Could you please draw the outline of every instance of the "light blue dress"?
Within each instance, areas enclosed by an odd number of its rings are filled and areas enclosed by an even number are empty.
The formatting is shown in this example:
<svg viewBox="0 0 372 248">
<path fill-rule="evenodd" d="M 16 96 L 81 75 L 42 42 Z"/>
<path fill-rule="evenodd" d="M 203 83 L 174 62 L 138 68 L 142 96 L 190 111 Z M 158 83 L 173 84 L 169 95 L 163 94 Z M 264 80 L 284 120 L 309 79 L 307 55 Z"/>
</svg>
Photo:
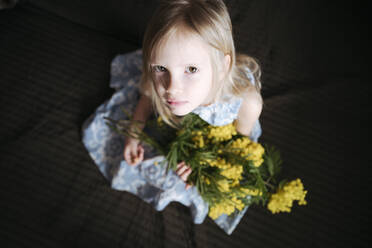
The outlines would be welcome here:
<svg viewBox="0 0 372 248">
<path fill-rule="evenodd" d="M 179 202 L 184 205 L 190 207 L 193 220 L 196 225 L 202 223 L 208 214 L 208 204 L 201 198 L 195 186 L 185 191 L 185 184 L 171 169 L 166 173 L 165 168 L 155 163 L 164 160 L 164 156 L 160 155 L 151 147 L 144 145 L 145 150 L 144 161 L 136 166 L 129 166 L 123 158 L 124 142 L 125 138 L 112 131 L 105 123 L 104 117 L 109 117 L 116 120 L 126 118 L 121 109 L 123 105 L 128 112 L 133 112 L 139 97 L 139 82 L 141 73 L 142 51 L 138 50 L 130 53 L 119 55 L 114 58 L 111 65 L 111 73 L 110 86 L 116 90 L 112 97 L 99 106 L 96 110 L 84 123 L 82 127 L 82 141 L 90 155 L 102 173 L 111 183 L 111 187 L 116 190 L 126 191 L 136 195 L 153 206 L 156 210 L 161 211 L 172 201 Z M 236 118 L 243 99 L 230 96 L 225 96 L 229 101 L 215 103 L 205 107 L 198 107 L 193 112 L 212 125 L 219 126 L 229 124 Z M 227 233 L 231 234 L 246 211 L 247 207 L 241 212 L 229 217 L 223 215 L 214 221 Z M 258 119 L 251 133 L 250 139 L 257 142 L 262 132 Z M 253 75 L 249 75 L 254 84 Z"/>
</svg>

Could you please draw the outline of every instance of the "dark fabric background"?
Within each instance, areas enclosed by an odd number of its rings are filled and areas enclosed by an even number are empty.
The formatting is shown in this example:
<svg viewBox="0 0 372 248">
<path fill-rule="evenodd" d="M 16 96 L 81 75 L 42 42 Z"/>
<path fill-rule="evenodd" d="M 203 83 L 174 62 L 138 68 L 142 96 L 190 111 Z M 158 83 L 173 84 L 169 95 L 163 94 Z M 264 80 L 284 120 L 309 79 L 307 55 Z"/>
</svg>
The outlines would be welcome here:
<svg viewBox="0 0 372 248">
<path fill-rule="evenodd" d="M 114 56 L 140 47 L 145 27 L 156 5 L 157 1 L 57 1 L 33 0 L 20 2 L 15 8 L 0 10 L 0 111 L 1 115 L 0 128 L 0 247 L 253 247 L 367 247 L 370 235 L 367 231 L 370 214 L 370 169 L 369 148 L 370 135 L 368 119 L 372 113 L 368 107 L 370 87 L 367 35 L 369 31 L 366 6 L 349 3 L 317 1 L 250 1 L 236 0 L 226 1 L 232 18 L 237 50 L 256 57 L 262 66 L 262 77 L 264 108 L 260 119 L 263 130 L 260 142 L 277 146 L 281 151 L 284 162 L 283 176 L 292 179 L 301 178 L 308 192 L 308 206 L 294 207 L 291 214 L 272 215 L 269 211 L 259 206 L 252 206 L 231 236 L 227 236 L 209 217 L 200 226 L 192 223 L 189 209 L 178 203 L 171 203 L 163 212 L 157 212 L 149 205 L 129 193 L 114 190 L 100 173 L 81 142 L 81 124 L 94 110 L 114 93 L 108 86 L 110 63 Z"/>
</svg>

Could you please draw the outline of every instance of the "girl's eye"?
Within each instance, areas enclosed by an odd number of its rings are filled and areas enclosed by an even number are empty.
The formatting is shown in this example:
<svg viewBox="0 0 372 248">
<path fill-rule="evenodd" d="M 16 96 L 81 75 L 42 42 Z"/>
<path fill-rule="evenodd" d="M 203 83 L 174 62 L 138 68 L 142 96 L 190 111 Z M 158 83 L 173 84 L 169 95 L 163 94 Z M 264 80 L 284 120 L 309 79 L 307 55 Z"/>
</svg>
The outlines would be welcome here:
<svg viewBox="0 0 372 248">
<path fill-rule="evenodd" d="M 198 70 L 199 69 L 193 66 L 189 66 L 189 68 L 188 66 L 186 72 L 189 73 L 196 73 Z"/>
<path fill-rule="evenodd" d="M 155 72 L 162 72 L 166 71 L 166 68 L 163 66 L 155 65 L 157 66 L 153 66 L 154 73 Z"/>
</svg>

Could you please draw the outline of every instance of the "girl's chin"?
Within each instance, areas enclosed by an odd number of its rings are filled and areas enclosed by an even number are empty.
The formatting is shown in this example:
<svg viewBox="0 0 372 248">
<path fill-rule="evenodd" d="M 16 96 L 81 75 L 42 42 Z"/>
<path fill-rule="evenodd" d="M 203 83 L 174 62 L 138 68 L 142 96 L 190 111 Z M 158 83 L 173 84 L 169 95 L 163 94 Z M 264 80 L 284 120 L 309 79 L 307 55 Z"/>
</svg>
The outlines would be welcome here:
<svg viewBox="0 0 372 248">
<path fill-rule="evenodd" d="M 175 109 L 171 109 L 171 112 L 175 115 L 180 116 L 184 116 L 190 113 L 192 111 L 188 109 L 181 109 L 173 108 Z"/>
<path fill-rule="evenodd" d="M 187 111 L 189 112 L 172 112 L 174 115 L 179 116 L 184 116 L 190 113 L 192 111 Z"/>
</svg>

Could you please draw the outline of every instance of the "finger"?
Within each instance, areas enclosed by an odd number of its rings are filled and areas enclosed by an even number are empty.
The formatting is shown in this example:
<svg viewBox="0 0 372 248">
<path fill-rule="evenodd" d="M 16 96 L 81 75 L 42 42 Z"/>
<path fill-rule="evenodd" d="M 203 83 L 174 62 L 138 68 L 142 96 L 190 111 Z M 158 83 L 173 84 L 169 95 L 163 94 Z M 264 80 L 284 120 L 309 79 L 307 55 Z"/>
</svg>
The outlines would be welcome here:
<svg viewBox="0 0 372 248">
<path fill-rule="evenodd" d="M 130 149 L 125 149 L 124 152 L 124 157 L 125 161 L 129 164 L 131 164 L 131 158 Z"/>
<path fill-rule="evenodd" d="M 176 172 L 178 176 L 184 169 L 183 167 L 185 166 L 185 162 L 183 161 L 178 164 L 177 165 L 177 169 Z"/>
<path fill-rule="evenodd" d="M 136 165 L 138 158 L 137 153 L 136 155 L 136 151 L 132 150 L 130 150 L 129 155 L 129 165 L 133 166 Z"/>
<path fill-rule="evenodd" d="M 140 161 L 142 161 L 144 157 L 144 149 L 140 144 L 138 147 L 138 156 Z"/>
<path fill-rule="evenodd" d="M 136 166 L 138 164 L 143 160 L 144 152 L 143 148 L 141 147 L 137 147 L 137 154 L 133 154 L 133 163 L 132 165 Z"/>
<path fill-rule="evenodd" d="M 176 170 L 176 174 L 179 176 L 180 176 L 184 173 L 185 169 L 186 171 L 188 167 L 186 165 L 182 165 Z"/>
<path fill-rule="evenodd" d="M 132 164 L 130 164 L 134 166 L 136 165 L 140 162 L 140 158 L 137 152 L 135 151 L 133 151 L 132 154 Z"/>
<path fill-rule="evenodd" d="M 127 150 L 128 149 L 124 148 L 123 155 L 124 159 L 127 160 Z"/>
<path fill-rule="evenodd" d="M 177 164 L 177 168 L 179 168 L 184 165 L 185 165 L 185 162 L 183 161 Z"/>
<path fill-rule="evenodd" d="M 190 167 L 188 168 L 187 168 L 181 176 L 180 176 L 183 181 L 186 181 L 188 177 L 192 171 Z"/>
</svg>

